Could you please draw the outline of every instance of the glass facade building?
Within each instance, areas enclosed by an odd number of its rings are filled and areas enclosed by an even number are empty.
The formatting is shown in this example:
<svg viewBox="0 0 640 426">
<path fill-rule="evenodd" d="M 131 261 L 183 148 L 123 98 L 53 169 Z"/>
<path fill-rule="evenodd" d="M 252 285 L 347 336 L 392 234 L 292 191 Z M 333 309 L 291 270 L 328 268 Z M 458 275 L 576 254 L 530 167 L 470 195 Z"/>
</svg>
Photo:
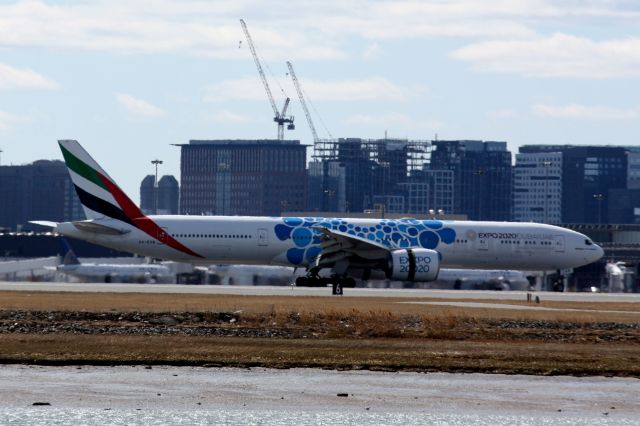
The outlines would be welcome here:
<svg viewBox="0 0 640 426">
<path fill-rule="evenodd" d="M 306 146 L 300 144 L 299 140 L 192 140 L 187 144 L 181 145 L 181 168 L 180 213 L 195 215 L 279 215 L 283 211 L 304 211 L 307 204 Z"/>
<path fill-rule="evenodd" d="M 608 203 L 616 201 L 610 198 L 609 191 L 616 189 L 627 189 L 628 167 L 628 149 L 624 147 L 602 146 L 545 145 L 529 145 L 520 147 L 519 152 L 525 154 L 540 154 L 559 153 L 562 158 L 562 169 L 560 173 L 561 183 L 561 223 L 588 223 L 601 224 L 610 223 Z"/>
<path fill-rule="evenodd" d="M 0 211 L 0 227 L 16 230 L 23 229 L 30 220 L 47 220 L 59 222 L 84 219 L 85 215 L 64 162 L 60 161 L 38 160 L 31 164 L 15 166 L 0 166 L 0 201 L 4 207 Z"/>
<path fill-rule="evenodd" d="M 477 140 L 433 140 L 434 149 L 431 155 L 430 170 L 447 170 L 453 173 L 453 213 L 467 215 L 470 220 L 484 220 L 505 221 L 511 219 L 512 191 L 512 164 L 511 152 L 507 150 L 506 142 L 481 141 Z"/>
</svg>

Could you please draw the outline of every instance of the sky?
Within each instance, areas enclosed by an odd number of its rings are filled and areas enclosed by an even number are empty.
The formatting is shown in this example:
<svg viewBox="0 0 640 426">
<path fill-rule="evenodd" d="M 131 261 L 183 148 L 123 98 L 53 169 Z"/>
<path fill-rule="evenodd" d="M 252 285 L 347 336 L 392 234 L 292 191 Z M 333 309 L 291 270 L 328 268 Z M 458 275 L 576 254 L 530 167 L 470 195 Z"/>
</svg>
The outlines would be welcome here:
<svg viewBox="0 0 640 426">
<path fill-rule="evenodd" d="M 246 20 L 279 109 L 288 95 L 292 100 L 289 112 L 295 116 L 296 130 L 285 132 L 286 137 L 311 145 L 313 138 L 287 71 L 286 61 L 291 61 L 309 104 L 319 137 L 391 137 L 417 139 L 473 139 L 506 141 L 513 153 L 523 144 L 561 144 L 636 145 L 640 137 L 640 3 L 632 0 L 576 1 L 514 0 L 388 1 L 332 0 L 312 1 L 190 0 L 172 1 L 160 0 L 56 1 L 0 1 L 0 147 L 2 164 L 25 164 L 40 159 L 61 159 L 56 139 L 77 139 L 136 202 L 142 178 L 155 172 L 150 160 L 160 158 L 159 175 L 173 174 L 179 179 L 179 148 L 172 146 L 194 139 L 276 138 L 273 114 L 238 19 Z"/>
</svg>

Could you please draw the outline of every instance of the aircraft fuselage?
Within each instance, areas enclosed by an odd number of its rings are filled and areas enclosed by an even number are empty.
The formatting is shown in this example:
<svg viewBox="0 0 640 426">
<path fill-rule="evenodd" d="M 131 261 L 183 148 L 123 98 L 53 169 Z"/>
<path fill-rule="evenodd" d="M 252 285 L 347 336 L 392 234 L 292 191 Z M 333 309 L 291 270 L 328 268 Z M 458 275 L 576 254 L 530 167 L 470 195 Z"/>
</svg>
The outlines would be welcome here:
<svg viewBox="0 0 640 426">
<path fill-rule="evenodd" d="M 441 268 L 549 270 L 572 268 L 594 262 L 602 256 L 602 249 L 583 234 L 556 226 L 533 223 L 424 220 L 408 219 L 376 219 L 276 217 L 204 216 L 148 216 L 160 228 L 155 235 L 150 235 L 135 226 L 108 218 L 93 221 L 122 231 L 122 235 L 109 235 L 81 230 L 71 223 L 59 223 L 56 230 L 64 235 L 91 241 L 98 244 L 151 257 L 200 264 L 258 264 L 307 267 L 321 252 L 322 239 L 318 228 L 322 227 L 384 246 L 389 250 L 405 248 L 425 248 L 436 250 L 441 256 Z M 187 247 L 191 253 L 180 248 Z"/>
</svg>

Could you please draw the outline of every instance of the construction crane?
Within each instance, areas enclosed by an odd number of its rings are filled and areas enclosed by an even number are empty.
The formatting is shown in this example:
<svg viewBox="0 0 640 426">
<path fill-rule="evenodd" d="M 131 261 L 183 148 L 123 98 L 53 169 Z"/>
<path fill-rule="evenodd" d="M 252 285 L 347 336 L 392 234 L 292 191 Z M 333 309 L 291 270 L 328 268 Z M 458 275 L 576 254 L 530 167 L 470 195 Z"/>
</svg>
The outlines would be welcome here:
<svg viewBox="0 0 640 426">
<path fill-rule="evenodd" d="M 311 115 L 309 111 L 303 95 L 302 91 L 295 73 L 291 62 L 287 60 L 287 64 L 289 71 L 291 77 L 298 95 L 301 104 L 305 114 L 308 123 L 313 136 L 314 143 L 319 141 L 317 132 L 313 123 Z"/>
<path fill-rule="evenodd" d="M 277 107 L 264 72 L 261 65 L 251 37 L 246 24 L 243 19 L 239 19 L 246 38 L 255 63 L 261 79 L 274 113 L 273 121 L 277 123 L 278 135 L 278 140 L 284 140 L 284 126 L 287 125 L 287 129 L 291 130 L 295 129 L 294 120 L 294 116 L 285 116 L 291 99 L 287 96 L 282 111 L 279 111 Z"/>
</svg>

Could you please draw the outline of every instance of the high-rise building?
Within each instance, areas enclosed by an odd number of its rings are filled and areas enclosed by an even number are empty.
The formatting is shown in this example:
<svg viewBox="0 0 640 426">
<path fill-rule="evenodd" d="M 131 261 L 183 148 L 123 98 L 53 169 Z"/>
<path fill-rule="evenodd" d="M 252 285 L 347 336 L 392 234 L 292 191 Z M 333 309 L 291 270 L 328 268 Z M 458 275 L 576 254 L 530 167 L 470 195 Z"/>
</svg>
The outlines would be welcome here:
<svg viewBox="0 0 640 426">
<path fill-rule="evenodd" d="M 640 189 L 611 189 L 607 192 L 610 202 L 606 203 L 607 211 L 606 215 L 608 223 L 619 224 L 640 224 Z M 626 237 L 631 240 L 630 242 L 637 243 L 636 233 L 631 232 L 627 232 Z"/>
<path fill-rule="evenodd" d="M 543 153 L 561 153 L 562 157 L 561 186 L 561 223 L 609 223 L 608 210 L 608 202 L 616 202 L 610 198 L 609 191 L 615 189 L 627 189 L 628 155 L 629 149 L 624 147 L 606 146 L 541 145 L 527 145 L 520 147 L 519 152 L 524 154 Z"/>
<path fill-rule="evenodd" d="M 306 147 L 297 140 L 192 140 L 187 144 L 181 144 L 181 171 L 180 210 L 181 214 L 248 215 L 278 215 L 283 211 L 302 211 L 306 209 L 307 199 Z"/>
<path fill-rule="evenodd" d="M 472 220 L 494 220 L 498 221 L 511 220 L 512 188 L 511 152 L 507 150 L 506 142 L 500 142 L 472 140 L 432 141 L 435 148 L 431 155 L 430 170 L 450 170 L 453 174 L 453 214 L 465 214 Z"/>
<path fill-rule="evenodd" d="M 631 151 L 627 153 L 627 189 L 640 189 L 640 151 Z"/>
<path fill-rule="evenodd" d="M 158 214 L 163 214 L 174 215 L 179 213 L 179 183 L 173 175 L 163 175 L 158 182 Z"/>
<path fill-rule="evenodd" d="M 346 187 L 346 174 L 345 166 L 337 161 L 329 161 L 325 162 L 313 161 L 309 163 L 308 206 L 309 211 L 347 212 Z"/>
<path fill-rule="evenodd" d="M 171 175 L 165 175 L 159 179 L 157 190 L 155 186 L 155 175 L 147 175 L 142 181 L 140 187 L 140 208 L 146 214 L 165 214 L 174 215 L 179 213 L 179 184 L 175 177 Z M 157 198 L 157 213 L 156 210 L 156 196 Z"/>
<path fill-rule="evenodd" d="M 556 152 L 521 153 L 517 153 L 513 177 L 513 220 L 520 221 L 558 224 L 562 222 L 562 189 L 563 153 Z"/>
<path fill-rule="evenodd" d="M 403 195 L 405 199 L 405 212 L 412 214 L 423 214 L 427 213 L 450 214 L 454 212 L 453 206 L 454 198 L 453 199 L 454 187 L 453 172 L 450 170 L 429 170 L 426 164 L 424 170 L 417 170 L 412 172 L 407 182 L 398 184 L 399 189 L 398 193 Z"/>
<path fill-rule="evenodd" d="M 31 220 L 47 220 L 59 222 L 84 219 L 84 213 L 64 162 L 56 160 L 38 160 L 31 164 L 16 166 L 0 166 L 0 201 L 4 207 L 0 209 L 0 227 L 16 230 L 24 227 Z"/>
<path fill-rule="evenodd" d="M 146 214 L 154 214 L 155 206 L 155 175 L 148 175 L 143 178 L 140 187 L 140 207 L 142 211 Z"/>
<path fill-rule="evenodd" d="M 429 141 L 416 141 L 400 139 L 379 139 L 342 138 L 317 141 L 314 147 L 313 162 L 309 165 L 311 194 L 309 211 L 360 212 L 371 210 L 383 210 L 387 212 L 406 212 L 409 207 L 417 209 L 429 203 L 426 198 L 419 200 L 415 197 L 427 196 L 425 191 L 416 186 L 408 188 L 406 184 L 410 183 L 410 174 L 418 170 L 422 170 L 428 161 L 431 145 Z"/>
</svg>

